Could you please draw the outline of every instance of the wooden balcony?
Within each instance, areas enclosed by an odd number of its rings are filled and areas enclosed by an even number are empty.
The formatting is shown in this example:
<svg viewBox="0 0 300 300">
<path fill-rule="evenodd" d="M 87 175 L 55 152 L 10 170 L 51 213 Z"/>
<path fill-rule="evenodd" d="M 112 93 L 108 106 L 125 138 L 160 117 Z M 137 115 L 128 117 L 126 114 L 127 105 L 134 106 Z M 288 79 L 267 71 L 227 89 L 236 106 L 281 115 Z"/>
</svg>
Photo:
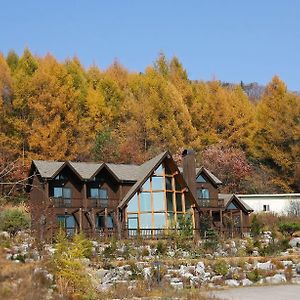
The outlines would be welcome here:
<svg viewBox="0 0 300 300">
<path fill-rule="evenodd" d="M 51 200 L 52 201 L 55 208 L 78 208 L 83 207 L 83 202 L 81 198 L 68 198 L 56 197 L 52 197 Z"/>
<path fill-rule="evenodd" d="M 224 208 L 224 199 L 212 198 L 203 198 L 201 199 L 197 199 L 197 204 L 198 202 L 199 207 L 208 208 Z"/>
<path fill-rule="evenodd" d="M 90 208 L 108 208 L 109 200 L 109 199 L 92 198 L 88 198 L 87 201 L 87 207 Z"/>
</svg>

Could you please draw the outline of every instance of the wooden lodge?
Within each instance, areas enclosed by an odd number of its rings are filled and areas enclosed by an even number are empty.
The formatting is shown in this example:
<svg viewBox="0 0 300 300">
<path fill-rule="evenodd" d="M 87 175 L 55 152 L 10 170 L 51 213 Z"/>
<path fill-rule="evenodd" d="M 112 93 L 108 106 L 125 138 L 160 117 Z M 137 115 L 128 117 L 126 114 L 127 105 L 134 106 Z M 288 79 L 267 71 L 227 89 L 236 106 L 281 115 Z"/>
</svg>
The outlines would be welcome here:
<svg viewBox="0 0 300 300">
<path fill-rule="evenodd" d="M 61 225 L 70 236 L 77 232 L 83 232 L 89 236 L 105 237 L 114 235 L 118 238 L 133 238 L 139 235 L 155 238 L 168 235 L 172 232 L 180 230 L 180 221 L 191 223 L 195 237 L 201 233 L 201 218 L 209 216 L 215 229 L 222 233 L 239 234 L 244 234 L 248 232 L 249 222 L 249 215 L 253 210 L 234 195 L 223 195 L 219 193 L 220 180 L 205 168 L 196 168 L 194 152 L 186 149 L 183 153 L 183 169 L 179 168 L 168 151 L 162 153 L 141 165 L 133 165 L 102 163 L 40 161 L 36 160 L 32 162 L 27 190 L 30 196 L 30 207 L 32 219 L 32 229 L 37 238 L 43 240 L 52 238 Z"/>
</svg>

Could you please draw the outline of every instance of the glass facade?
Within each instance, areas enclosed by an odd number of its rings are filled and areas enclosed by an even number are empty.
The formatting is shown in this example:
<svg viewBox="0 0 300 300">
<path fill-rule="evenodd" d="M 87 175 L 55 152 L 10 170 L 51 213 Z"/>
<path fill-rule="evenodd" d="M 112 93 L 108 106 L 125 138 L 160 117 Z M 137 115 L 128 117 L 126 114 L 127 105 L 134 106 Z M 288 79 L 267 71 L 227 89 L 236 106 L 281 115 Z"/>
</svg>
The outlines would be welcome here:
<svg viewBox="0 0 300 300">
<path fill-rule="evenodd" d="M 172 173 L 170 169 L 161 164 L 153 173 L 142 186 L 140 190 L 133 197 L 128 203 L 127 210 L 127 221 L 128 229 L 168 229 L 176 227 L 179 219 L 185 216 L 192 221 L 192 215 L 191 204 L 189 200 L 186 196 L 186 192 L 181 183 L 177 172 Z"/>
</svg>

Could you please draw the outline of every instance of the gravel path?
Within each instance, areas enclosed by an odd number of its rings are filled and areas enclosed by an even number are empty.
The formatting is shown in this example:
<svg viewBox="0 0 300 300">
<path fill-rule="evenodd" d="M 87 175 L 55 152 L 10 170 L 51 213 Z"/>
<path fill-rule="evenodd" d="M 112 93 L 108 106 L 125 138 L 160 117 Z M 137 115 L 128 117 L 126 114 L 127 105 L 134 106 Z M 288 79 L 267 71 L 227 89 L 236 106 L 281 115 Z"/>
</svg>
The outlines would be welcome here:
<svg viewBox="0 0 300 300">
<path fill-rule="evenodd" d="M 220 299 L 229 300 L 281 300 L 300 299 L 300 285 L 279 285 L 275 286 L 266 286 L 254 287 L 234 288 L 226 290 L 212 292 L 212 296 L 213 295 Z"/>
</svg>

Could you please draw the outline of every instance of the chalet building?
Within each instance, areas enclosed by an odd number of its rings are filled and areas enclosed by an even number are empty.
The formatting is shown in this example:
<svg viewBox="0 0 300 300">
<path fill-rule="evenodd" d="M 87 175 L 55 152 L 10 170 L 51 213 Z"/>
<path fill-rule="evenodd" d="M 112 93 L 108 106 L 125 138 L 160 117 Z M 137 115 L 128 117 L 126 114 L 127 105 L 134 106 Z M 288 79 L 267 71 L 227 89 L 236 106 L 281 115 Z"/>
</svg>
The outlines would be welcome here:
<svg viewBox="0 0 300 300">
<path fill-rule="evenodd" d="M 234 195 L 220 195 L 218 191 L 221 181 L 205 168 L 196 168 L 194 152 L 186 149 L 183 153 L 183 169 L 179 169 L 168 150 L 141 165 L 134 165 L 102 163 L 40 161 L 36 160 L 32 162 L 27 190 L 30 196 L 30 206 L 32 218 L 32 230 L 39 239 L 51 239 L 59 227 L 63 226 L 69 235 L 82 231 L 89 236 L 109 236 L 114 234 L 118 237 L 134 237 L 138 235 L 149 237 L 157 237 L 180 229 L 177 225 L 185 221 L 192 224 L 195 236 L 200 233 L 201 219 L 205 215 L 211 218 L 216 229 L 222 232 L 233 229 L 241 233 L 246 233 L 249 225 L 249 215 L 252 209 Z"/>
</svg>

